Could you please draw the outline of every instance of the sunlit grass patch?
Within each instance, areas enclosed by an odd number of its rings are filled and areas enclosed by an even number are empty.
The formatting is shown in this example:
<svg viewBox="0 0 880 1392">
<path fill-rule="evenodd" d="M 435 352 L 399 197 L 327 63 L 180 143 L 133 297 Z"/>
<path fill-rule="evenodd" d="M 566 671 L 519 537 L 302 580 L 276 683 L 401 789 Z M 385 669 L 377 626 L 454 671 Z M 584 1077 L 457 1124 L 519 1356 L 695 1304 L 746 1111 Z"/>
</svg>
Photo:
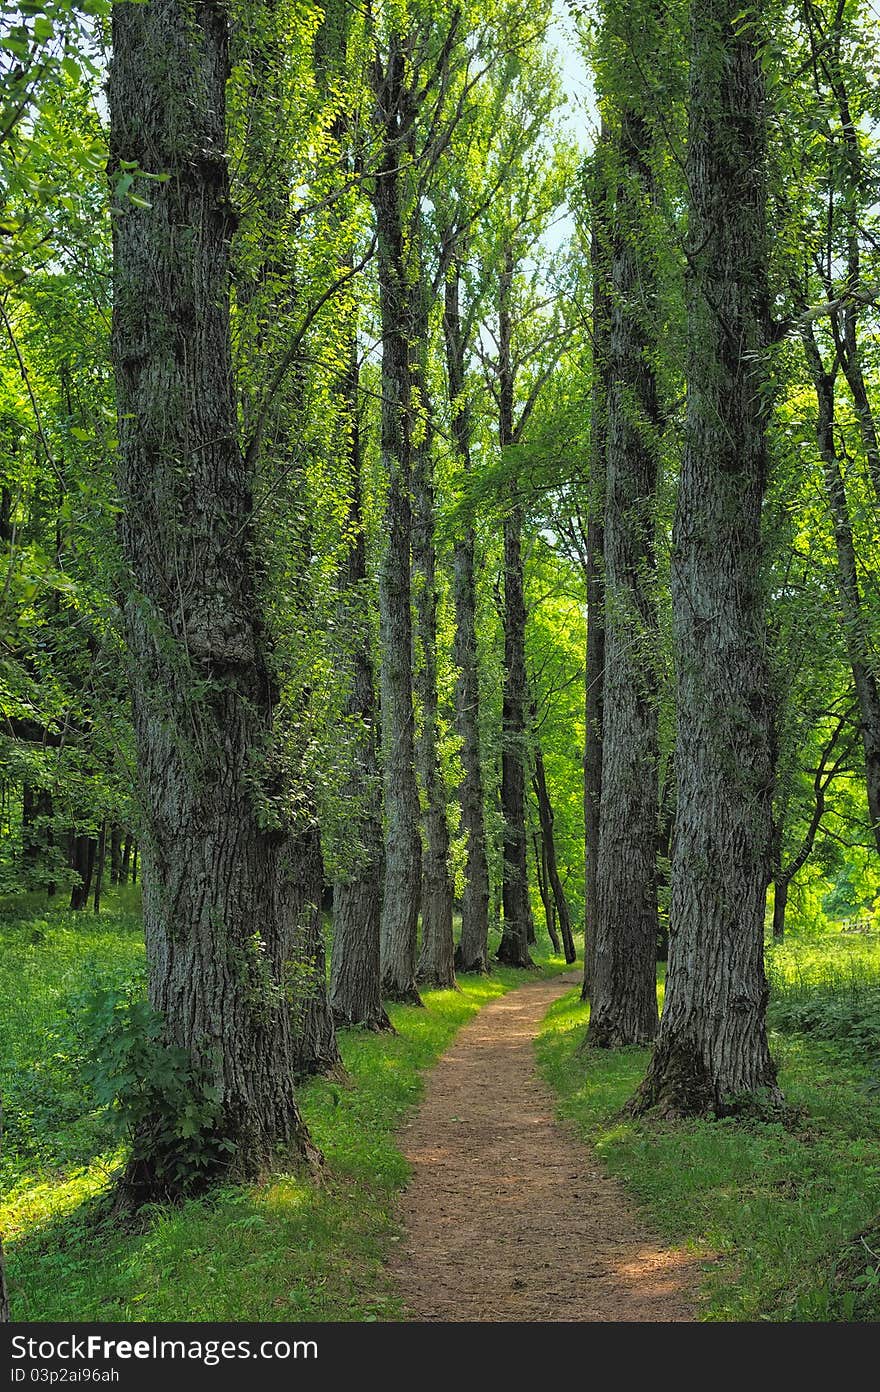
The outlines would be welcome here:
<svg viewBox="0 0 880 1392">
<path fill-rule="evenodd" d="M 422 1093 L 422 1074 L 448 1045 L 458 1028 L 487 1002 L 537 976 L 567 969 L 557 958 L 530 974 L 497 967 L 489 977 L 462 976 L 458 992 L 426 992 L 424 1008 L 390 1006 L 395 1035 L 346 1030 L 339 1038 L 347 1077 L 311 1080 L 299 1092 L 302 1111 L 327 1163 L 324 1181 L 317 1185 L 305 1171 L 278 1171 L 261 1185 L 229 1186 L 176 1208 L 154 1206 L 134 1230 L 103 1219 L 93 1201 L 108 1189 L 108 1167 L 123 1160 L 102 1147 L 100 1117 L 59 1056 L 48 1073 L 52 1106 L 34 1111 L 33 1141 L 7 1157 L 10 1179 L 0 1217 L 5 1230 L 13 1315 L 17 1321 L 137 1320 L 386 1320 L 401 1317 L 400 1305 L 383 1274 L 383 1261 L 399 1234 L 395 1203 L 409 1171 L 394 1136 Z M 142 929 L 135 916 L 106 914 L 96 921 L 90 915 L 64 916 L 36 930 L 25 920 L 11 927 L 0 969 L 15 995 L 14 1022 L 1 1036 L 7 1071 L 40 1069 L 47 1038 L 62 1040 L 65 1006 L 93 972 L 123 982 L 143 963 Z M 14 976 L 23 971 L 37 983 L 33 995 L 15 991 Z"/>
</svg>

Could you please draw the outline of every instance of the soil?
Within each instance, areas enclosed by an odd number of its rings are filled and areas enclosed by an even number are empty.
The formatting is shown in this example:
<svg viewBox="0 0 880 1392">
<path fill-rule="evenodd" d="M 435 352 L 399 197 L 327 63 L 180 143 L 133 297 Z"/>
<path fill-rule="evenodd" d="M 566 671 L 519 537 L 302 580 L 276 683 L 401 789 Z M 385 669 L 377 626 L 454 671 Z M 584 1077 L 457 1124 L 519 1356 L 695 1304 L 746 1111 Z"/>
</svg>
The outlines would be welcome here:
<svg viewBox="0 0 880 1392">
<path fill-rule="evenodd" d="M 428 1078 L 422 1106 L 399 1140 L 414 1170 L 401 1204 L 405 1235 L 388 1269 L 410 1318 L 423 1321 L 689 1321 L 695 1319 L 700 1263 L 695 1255 L 662 1247 L 645 1229 L 619 1183 L 604 1172 L 594 1154 L 554 1119 L 555 1099 L 537 1073 L 532 1040 L 549 1005 L 578 979 L 570 975 L 523 986 L 489 1005 L 464 1027 Z"/>
</svg>

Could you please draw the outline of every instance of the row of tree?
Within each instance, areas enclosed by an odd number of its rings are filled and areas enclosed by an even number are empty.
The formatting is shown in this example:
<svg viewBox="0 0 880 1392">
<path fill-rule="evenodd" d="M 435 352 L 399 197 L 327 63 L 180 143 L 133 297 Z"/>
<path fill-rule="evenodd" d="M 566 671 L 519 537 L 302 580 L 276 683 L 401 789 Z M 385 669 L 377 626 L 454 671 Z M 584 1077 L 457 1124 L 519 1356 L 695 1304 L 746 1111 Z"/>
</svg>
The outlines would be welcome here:
<svg viewBox="0 0 880 1392">
<path fill-rule="evenodd" d="M 780 936 L 790 888 L 808 863 L 862 902 L 880 885 L 880 704 L 876 655 L 877 411 L 876 54 L 862 3 L 804 3 L 759 15 L 723 0 L 666 6 L 608 0 L 576 21 L 602 124 L 587 158 L 566 133 L 545 5 L 399 3 L 388 7 L 149 0 L 136 4 L 21 6 L 2 94 L 7 207 L 3 215 L 2 534 L 9 558 L 3 608 L 6 888 L 27 888 L 88 878 L 67 847 L 133 825 L 141 848 L 150 999 L 216 1101 L 217 1165 L 256 1175 L 283 1145 L 309 1151 L 294 1092 L 296 1076 L 335 1065 L 339 1026 L 388 1027 L 383 1000 L 418 1002 L 420 986 L 452 988 L 456 971 L 486 970 L 499 913 L 501 962 L 529 966 L 535 901 L 568 961 L 582 914 L 592 1045 L 658 1042 L 638 1106 L 723 1113 L 745 1095 L 779 1100 L 765 1035 L 764 920 L 769 885 Z M 173 1160 L 147 1118 L 123 1187 L 133 1202 L 169 1193 Z M 109 141 L 91 94 L 109 56 Z M 655 960 L 670 953 L 664 1016 L 658 1027 Z M 332 945 L 328 976 L 322 912 L 332 890 Z"/>
</svg>

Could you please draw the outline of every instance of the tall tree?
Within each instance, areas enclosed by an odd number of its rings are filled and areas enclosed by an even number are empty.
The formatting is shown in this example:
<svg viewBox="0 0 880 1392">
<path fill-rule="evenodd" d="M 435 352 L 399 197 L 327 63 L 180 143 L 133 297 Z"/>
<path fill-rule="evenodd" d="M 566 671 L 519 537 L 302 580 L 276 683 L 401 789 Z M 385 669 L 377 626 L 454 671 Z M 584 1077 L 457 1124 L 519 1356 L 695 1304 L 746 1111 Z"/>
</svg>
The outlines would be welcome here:
<svg viewBox="0 0 880 1392">
<path fill-rule="evenodd" d="M 658 780 L 657 646 L 655 526 L 659 465 L 660 408 L 655 368 L 659 305 L 652 136 L 639 60 L 633 57 L 632 12 L 610 0 L 604 10 L 605 80 L 611 88 L 604 151 L 605 173 L 612 179 L 608 258 L 611 303 L 607 347 L 607 398 L 604 423 L 604 521 L 605 665 L 594 970 L 588 1040 L 603 1047 L 646 1043 L 656 1036 L 658 1017 L 656 996 Z M 641 12 L 641 25 L 657 26 L 651 9 Z"/>
<path fill-rule="evenodd" d="M 162 1014 L 168 1042 L 184 1050 L 208 1086 L 216 1108 L 209 1140 L 213 1170 L 254 1177 L 276 1161 L 280 1149 L 303 1157 L 311 1148 L 294 1096 L 294 1037 L 289 996 L 298 922 L 316 909 L 304 896 L 294 830 L 286 820 L 271 748 L 278 693 L 267 626 L 256 583 L 253 472 L 239 446 L 229 323 L 230 243 L 236 226 L 230 198 L 225 129 L 229 34 L 226 8 L 199 0 L 153 0 L 114 6 L 110 84 L 111 172 L 124 166 L 166 176 L 139 205 L 122 206 L 113 221 L 114 287 L 113 351 L 118 411 L 122 545 L 128 570 L 124 609 L 137 748 L 144 874 L 144 915 L 151 1003 Z M 175 1160 L 166 1153 L 161 1119 L 146 1119 L 137 1137 L 123 1187 L 134 1202 L 165 1196 L 175 1186 Z"/>
<path fill-rule="evenodd" d="M 743 16 L 733 0 L 693 0 L 690 19 L 687 429 L 674 532 L 672 592 L 677 678 L 677 808 L 672 863 L 669 966 L 664 1008 L 654 1056 L 634 1105 L 640 1112 L 653 1106 L 671 1114 L 725 1113 L 748 1099 L 780 1098 L 767 1042 L 763 946 L 772 789 L 763 622 L 761 508 L 767 473 L 768 242 L 766 220 L 766 115 L 759 20 Z"/>
</svg>

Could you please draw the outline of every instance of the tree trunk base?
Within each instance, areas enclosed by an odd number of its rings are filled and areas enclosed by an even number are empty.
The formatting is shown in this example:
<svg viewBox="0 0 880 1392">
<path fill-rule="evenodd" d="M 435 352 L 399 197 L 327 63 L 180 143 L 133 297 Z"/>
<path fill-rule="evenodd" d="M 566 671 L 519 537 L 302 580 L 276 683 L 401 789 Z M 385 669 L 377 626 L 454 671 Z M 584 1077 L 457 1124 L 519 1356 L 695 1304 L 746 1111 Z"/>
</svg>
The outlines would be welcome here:
<svg viewBox="0 0 880 1392">
<path fill-rule="evenodd" d="M 454 968 L 457 973 L 489 975 L 491 971 L 487 953 L 483 953 L 470 960 L 466 960 L 460 946 L 456 946 L 454 957 Z"/>
<path fill-rule="evenodd" d="M 600 1022 L 591 1018 L 585 1043 L 585 1048 L 612 1049 L 631 1047 L 647 1047 L 656 1039 L 659 1022 L 655 1020 L 652 1028 L 646 1023 L 638 1025 L 625 1022 Z"/>
<path fill-rule="evenodd" d="M 382 999 L 398 1004 L 404 1004 L 422 1007 L 424 1004 L 418 991 L 415 986 L 401 986 L 395 983 L 384 981 L 381 988 Z"/>
<path fill-rule="evenodd" d="M 456 981 L 454 973 L 449 977 L 429 970 L 417 971 L 417 981 L 419 986 L 428 989 L 452 991 L 461 990 Z"/>
<path fill-rule="evenodd" d="M 533 967 L 534 963 L 525 944 L 518 942 L 506 942 L 503 937 L 496 954 L 496 960 L 502 964 L 523 969 Z"/>
<path fill-rule="evenodd" d="M 784 1120 L 789 1113 L 776 1082 L 776 1069 L 771 1062 L 764 1082 L 747 1092 L 722 1095 L 702 1060 L 693 1049 L 682 1045 L 676 1047 L 666 1044 L 657 1048 L 645 1079 L 625 1109 L 630 1116 L 639 1117 L 649 1114 L 661 1119 L 678 1119 L 694 1117 L 739 1117 L 745 1119 L 776 1121 Z"/>
<path fill-rule="evenodd" d="M 363 1018 L 354 1018 L 334 1008 L 332 1014 L 336 1029 L 359 1029 L 365 1032 L 378 1033 L 384 1032 L 397 1033 L 384 1009 Z"/>
</svg>

